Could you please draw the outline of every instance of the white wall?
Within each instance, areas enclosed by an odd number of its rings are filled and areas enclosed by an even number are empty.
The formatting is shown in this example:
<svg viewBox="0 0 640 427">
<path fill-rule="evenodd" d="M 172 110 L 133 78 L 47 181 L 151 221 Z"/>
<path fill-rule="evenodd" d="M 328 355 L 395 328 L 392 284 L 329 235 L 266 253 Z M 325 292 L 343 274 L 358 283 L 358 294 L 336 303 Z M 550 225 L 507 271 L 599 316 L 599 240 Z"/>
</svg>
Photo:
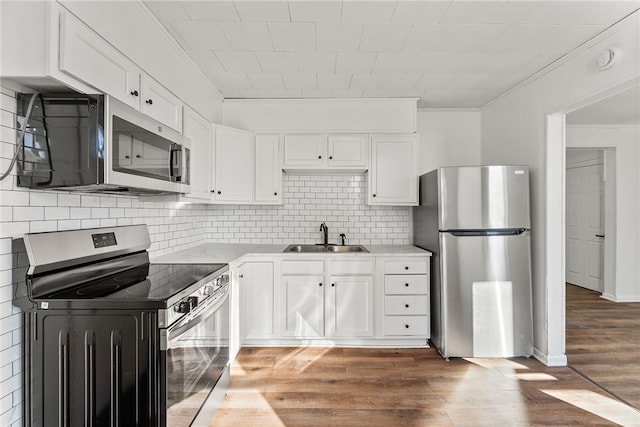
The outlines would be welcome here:
<svg viewBox="0 0 640 427">
<path fill-rule="evenodd" d="M 436 110 L 420 109 L 417 113 L 417 131 L 420 136 L 418 171 L 419 176 L 438 167 L 447 166 L 467 166 L 480 164 L 481 120 L 481 110 Z"/>
<path fill-rule="evenodd" d="M 613 244 L 615 253 L 615 266 L 606 266 L 615 270 L 615 281 L 612 287 L 606 287 L 603 296 L 608 299 L 619 302 L 640 302 L 640 144 L 640 126 L 567 126 L 566 133 L 566 143 L 568 148 L 615 148 L 615 229 L 612 234 L 607 230 L 607 244 Z"/>
<path fill-rule="evenodd" d="M 531 174 L 532 240 L 532 267 L 534 322 L 534 344 L 536 357 L 550 365 L 566 365 L 564 341 L 564 169 L 563 117 L 550 115 L 557 112 L 564 113 L 576 108 L 582 103 L 622 86 L 628 86 L 640 80 L 640 37 L 638 26 L 640 13 L 637 12 L 591 42 L 583 46 L 529 81 L 510 91 L 482 108 L 482 138 L 481 159 L 483 163 L 520 163 L 529 165 Z M 624 52 L 617 64 L 606 70 L 596 69 L 595 58 L 606 48 L 619 48 Z M 553 132 L 547 133 L 547 122 L 551 125 Z"/>
</svg>

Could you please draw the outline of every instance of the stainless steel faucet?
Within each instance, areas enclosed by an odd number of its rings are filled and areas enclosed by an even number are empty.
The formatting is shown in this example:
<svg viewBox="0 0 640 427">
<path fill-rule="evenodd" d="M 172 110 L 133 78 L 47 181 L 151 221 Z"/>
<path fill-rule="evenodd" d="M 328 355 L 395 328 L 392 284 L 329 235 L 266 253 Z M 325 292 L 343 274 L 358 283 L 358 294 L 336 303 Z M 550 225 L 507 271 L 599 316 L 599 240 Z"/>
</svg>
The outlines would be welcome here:
<svg viewBox="0 0 640 427">
<path fill-rule="evenodd" d="M 325 246 L 328 245 L 328 230 L 327 226 L 325 222 L 322 222 L 320 226 L 320 231 L 324 232 L 323 233 L 324 243 Z"/>
</svg>

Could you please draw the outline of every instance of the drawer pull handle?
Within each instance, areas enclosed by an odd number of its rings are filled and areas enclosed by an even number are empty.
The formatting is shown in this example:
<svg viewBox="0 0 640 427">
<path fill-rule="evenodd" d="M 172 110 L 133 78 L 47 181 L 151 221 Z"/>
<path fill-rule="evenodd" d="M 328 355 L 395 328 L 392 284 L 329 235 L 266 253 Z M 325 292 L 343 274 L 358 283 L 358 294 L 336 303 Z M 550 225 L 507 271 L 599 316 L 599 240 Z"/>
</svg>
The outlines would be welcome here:
<svg viewBox="0 0 640 427">
<path fill-rule="evenodd" d="M 405 270 L 409 270 L 409 267 L 407 266 L 405 266 Z"/>
<path fill-rule="evenodd" d="M 408 308 L 409 308 L 409 304 L 405 304 L 405 307 Z"/>
<path fill-rule="evenodd" d="M 405 324 L 405 328 L 409 329 L 407 328 L 411 327 L 407 324 Z"/>
<path fill-rule="evenodd" d="M 405 286 L 408 287 L 409 285 L 409 283 L 405 283 Z"/>
</svg>

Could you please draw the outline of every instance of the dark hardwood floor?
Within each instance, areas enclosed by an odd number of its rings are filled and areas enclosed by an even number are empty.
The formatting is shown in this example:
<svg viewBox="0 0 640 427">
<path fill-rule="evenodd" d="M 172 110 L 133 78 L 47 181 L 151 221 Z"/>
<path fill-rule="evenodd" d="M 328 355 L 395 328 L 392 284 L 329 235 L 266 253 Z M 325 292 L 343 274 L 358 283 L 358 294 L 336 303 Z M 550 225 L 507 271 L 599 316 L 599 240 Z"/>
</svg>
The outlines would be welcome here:
<svg viewBox="0 0 640 427">
<path fill-rule="evenodd" d="M 640 410 L 640 303 L 615 303 L 601 298 L 599 293 L 576 286 L 567 284 L 566 289 L 566 352 L 569 365 L 617 397 Z"/>
<path fill-rule="evenodd" d="M 243 348 L 233 365 L 230 390 L 212 421 L 211 426 L 477 426 L 578 426 L 609 425 L 640 426 L 640 412 L 629 405 L 638 405 L 640 386 L 640 321 L 638 304 L 615 304 L 600 298 L 594 293 L 568 285 L 567 292 L 567 350 L 570 366 L 548 368 L 533 358 L 498 359 L 480 358 L 443 360 L 435 349 L 286 348 Z"/>
</svg>

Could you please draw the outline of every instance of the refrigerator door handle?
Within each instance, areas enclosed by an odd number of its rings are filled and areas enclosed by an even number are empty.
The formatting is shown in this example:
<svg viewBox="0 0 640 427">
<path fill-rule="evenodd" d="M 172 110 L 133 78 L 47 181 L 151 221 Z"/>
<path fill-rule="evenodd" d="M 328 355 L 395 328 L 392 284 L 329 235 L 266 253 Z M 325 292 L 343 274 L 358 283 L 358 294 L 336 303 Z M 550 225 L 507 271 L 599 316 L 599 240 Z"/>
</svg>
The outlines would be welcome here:
<svg viewBox="0 0 640 427">
<path fill-rule="evenodd" d="M 519 235 L 523 234 L 528 230 L 525 228 L 516 228 L 512 229 L 502 229 L 480 230 L 450 230 L 442 231 L 458 237 L 471 236 L 508 236 Z"/>
</svg>

